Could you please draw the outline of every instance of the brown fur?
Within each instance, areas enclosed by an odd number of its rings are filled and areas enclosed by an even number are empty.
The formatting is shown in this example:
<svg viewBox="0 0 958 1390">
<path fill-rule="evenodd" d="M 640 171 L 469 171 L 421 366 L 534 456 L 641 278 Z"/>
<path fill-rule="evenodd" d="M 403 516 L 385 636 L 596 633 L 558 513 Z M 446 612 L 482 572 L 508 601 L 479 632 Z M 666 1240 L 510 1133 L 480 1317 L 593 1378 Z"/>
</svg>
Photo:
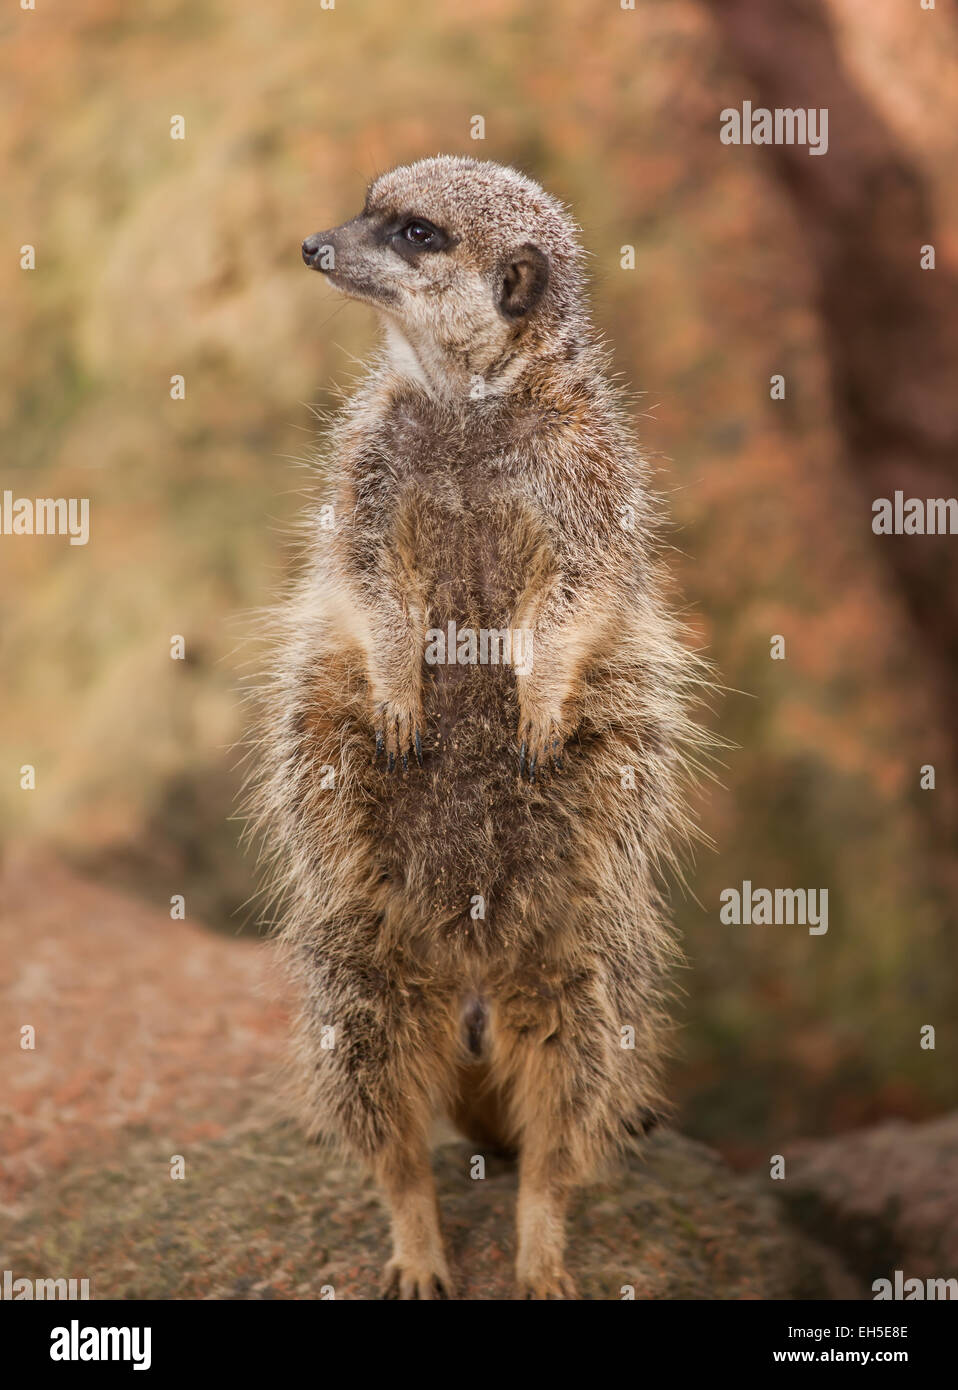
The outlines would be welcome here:
<svg viewBox="0 0 958 1390">
<path fill-rule="evenodd" d="M 705 679 L 665 607 L 657 538 L 659 507 L 587 315 L 575 227 L 559 204 L 515 171 L 470 160 L 439 158 L 386 174 L 373 185 L 362 216 L 303 247 L 335 246 L 334 285 L 382 309 L 388 344 L 332 433 L 322 502 L 334 506 L 335 526 L 323 530 L 318 509 L 308 520 L 309 569 L 276 618 L 283 632 L 262 719 L 265 765 L 257 807 L 275 856 L 284 946 L 305 998 L 296 1029 L 303 1113 L 310 1130 L 337 1138 L 376 1173 L 392 1210 L 394 1247 L 386 1288 L 399 1297 L 431 1297 L 450 1291 L 429 1160 L 429 1129 L 437 1110 L 451 1114 L 480 1144 L 520 1153 L 517 1280 L 524 1295 L 565 1297 L 575 1292 L 563 1265 L 564 1209 L 570 1193 L 663 1110 L 662 1063 L 669 1036 L 666 973 L 677 957 L 658 886 L 659 868 L 690 835 L 682 784 L 704 742 L 687 709 Z M 454 620 L 460 629 L 530 628 L 535 636 L 532 669 L 523 674 L 506 665 L 426 665 L 426 632 Z M 430 219 L 452 244 L 425 254 L 388 240 L 406 215 Z M 622 1028 L 634 1028 L 635 1049 L 621 1047 Z"/>
</svg>

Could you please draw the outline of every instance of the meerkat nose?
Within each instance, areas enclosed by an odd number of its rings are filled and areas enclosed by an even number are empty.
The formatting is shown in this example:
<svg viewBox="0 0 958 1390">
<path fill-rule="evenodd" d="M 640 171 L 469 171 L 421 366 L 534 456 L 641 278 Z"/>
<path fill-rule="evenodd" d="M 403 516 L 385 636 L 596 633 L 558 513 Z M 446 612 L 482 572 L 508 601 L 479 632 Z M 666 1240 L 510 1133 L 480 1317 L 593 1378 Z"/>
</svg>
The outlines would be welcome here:
<svg viewBox="0 0 958 1390">
<path fill-rule="evenodd" d="M 304 240 L 302 244 L 302 256 L 305 263 L 309 266 L 313 265 L 316 257 L 324 244 L 319 235 L 312 235 Z"/>
</svg>

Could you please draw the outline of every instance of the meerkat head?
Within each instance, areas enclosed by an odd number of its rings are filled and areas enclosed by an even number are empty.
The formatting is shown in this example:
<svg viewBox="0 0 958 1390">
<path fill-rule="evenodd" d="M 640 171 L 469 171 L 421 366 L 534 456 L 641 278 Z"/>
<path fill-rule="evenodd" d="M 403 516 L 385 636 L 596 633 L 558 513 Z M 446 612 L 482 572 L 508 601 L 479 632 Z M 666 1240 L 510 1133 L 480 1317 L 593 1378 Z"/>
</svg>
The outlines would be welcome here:
<svg viewBox="0 0 958 1390">
<path fill-rule="evenodd" d="M 377 307 L 386 324 L 387 345 L 394 366 L 443 396 L 468 391 L 480 378 L 486 391 L 501 393 L 517 381 L 530 360 L 569 351 L 583 327 L 581 255 L 574 224 L 561 205 L 531 180 L 506 166 L 460 157 L 440 156 L 389 171 L 371 184 L 362 213 L 340 227 L 311 236 L 302 243 L 305 264 L 324 273 L 337 290 Z"/>
</svg>

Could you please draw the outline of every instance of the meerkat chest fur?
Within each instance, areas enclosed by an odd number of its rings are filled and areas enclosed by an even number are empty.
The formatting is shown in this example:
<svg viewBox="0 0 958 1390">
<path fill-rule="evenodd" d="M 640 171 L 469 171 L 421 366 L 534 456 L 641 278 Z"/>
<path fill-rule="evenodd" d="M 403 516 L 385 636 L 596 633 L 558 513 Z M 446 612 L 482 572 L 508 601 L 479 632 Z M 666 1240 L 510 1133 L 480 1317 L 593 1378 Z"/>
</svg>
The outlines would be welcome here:
<svg viewBox="0 0 958 1390">
<path fill-rule="evenodd" d="M 371 567 L 403 567 L 410 589 L 415 589 L 430 631 L 443 627 L 449 640 L 449 623 L 463 639 L 438 662 L 436 640 L 427 663 L 441 667 L 482 666 L 512 661 L 502 643 L 473 652 L 469 634 L 510 628 L 524 591 L 536 580 L 543 584 L 560 571 L 565 526 L 560 504 L 549 506 L 549 472 L 537 455 L 534 412 L 501 405 L 454 414 L 421 396 L 401 399 L 387 409 L 382 425 L 361 453 L 352 484 L 357 542 Z"/>
</svg>

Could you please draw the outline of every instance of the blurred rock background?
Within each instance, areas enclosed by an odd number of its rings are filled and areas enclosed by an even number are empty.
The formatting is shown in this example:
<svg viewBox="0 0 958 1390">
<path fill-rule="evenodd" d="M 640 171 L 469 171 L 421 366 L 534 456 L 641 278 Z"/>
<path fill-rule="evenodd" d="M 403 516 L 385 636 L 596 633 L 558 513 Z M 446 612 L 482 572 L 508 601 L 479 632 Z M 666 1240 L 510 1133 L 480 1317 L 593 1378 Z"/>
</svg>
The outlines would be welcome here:
<svg viewBox="0 0 958 1390">
<path fill-rule="evenodd" d="M 300 238 L 354 213 L 376 171 L 441 150 L 519 165 L 574 207 L 591 254 L 596 318 L 609 337 L 676 522 L 674 564 L 692 626 L 730 690 L 709 720 L 736 745 L 700 813 L 716 852 L 703 851 L 674 902 L 688 951 L 682 1055 L 673 1072 L 683 1129 L 744 1164 L 797 1135 L 823 1135 L 889 1117 L 924 1119 L 955 1103 L 954 722 L 941 695 L 951 658 L 916 617 L 915 595 L 870 530 L 872 496 L 862 481 L 822 263 L 827 236 L 858 237 L 867 263 L 869 229 L 813 225 L 783 159 L 768 149 L 721 146 L 718 112 L 759 94 L 746 5 L 639 0 L 630 12 L 607 0 L 476 0 L 468 7 L 339 0 L 334 11 L 293 0 L 258 8 L 211 0 L 82 0 L 9 13 L 2 22 L 4 253 L 0 277 L 9 330 L 0 343 L 1 485 L 19 496 L 90 497 L 93 535 L 84 549 L 59 538 L 0 537 L 0 656 L 3 672 L 0 808 L 5 839 L 31 842 L 166 912 L 171 894 L 185 894 L 189 918 L 230 933 L 255 931 L 253 862 L 236 847 L 240 684 L 255 666 L 251 616 L 296 568 L 289 530 L 310 480 L 302 465 L 317 426 L 308 406 L 333 406 L 376 337 L 372 312 L 340 301 L 299 264 Z M 957 265 L 958 17 L 951 6 L 788 2 L 775 10 L 787 46 L 790 26 L 819 26 L 859 122 L 831 128 L 828 161 L 855 147 L 864 109 L 880 123 L 879 141 L 920 190 L 943 288 Z M 829 934 L 813 939 L 801 928 L 721 925 L 718 894 L 746 878 L 757 886 L 829 888 Z M 944 612 L 956 600 L 955 567 L 928 566 L 926 608 Z M 948 360 L 930 307 L 916 331 L 932 362 Z M 874 380 L 896 386 L 908 357 L 882 371 L 878 324 Z M 919 248 L 890 237 L 905 264 L 917 268 Z M 19 790 L 21 764 L 37 766 L 37 790 Z M 769 660 L 770 635 L 786 636 L 787 661 Z M 188 661 L 169 660 L 171 635 L 185 635 Z M 936 765 L 937 790 L 919 790 L 919 767 Z M 36 271 L 18 268 L 22 244 L 37 246 Z M 786 400 L 769 400 L 769 377 L 785 374 Z M 937 1026 L 936 1051 L 918 1047 L 924 1024 Z M 169 139 L 171 116 L 185 117 L 186 140 Z M 186 377 L 186 400 L 169 398 L 174 373 Z M 619 268 L 625 244 L 636 246 L 635 270 Z M 474 115 L 485 117 L 485 141 L 469 138 Z M 909 491 L 907 448 L 894 484 Z"/>
</svg>

